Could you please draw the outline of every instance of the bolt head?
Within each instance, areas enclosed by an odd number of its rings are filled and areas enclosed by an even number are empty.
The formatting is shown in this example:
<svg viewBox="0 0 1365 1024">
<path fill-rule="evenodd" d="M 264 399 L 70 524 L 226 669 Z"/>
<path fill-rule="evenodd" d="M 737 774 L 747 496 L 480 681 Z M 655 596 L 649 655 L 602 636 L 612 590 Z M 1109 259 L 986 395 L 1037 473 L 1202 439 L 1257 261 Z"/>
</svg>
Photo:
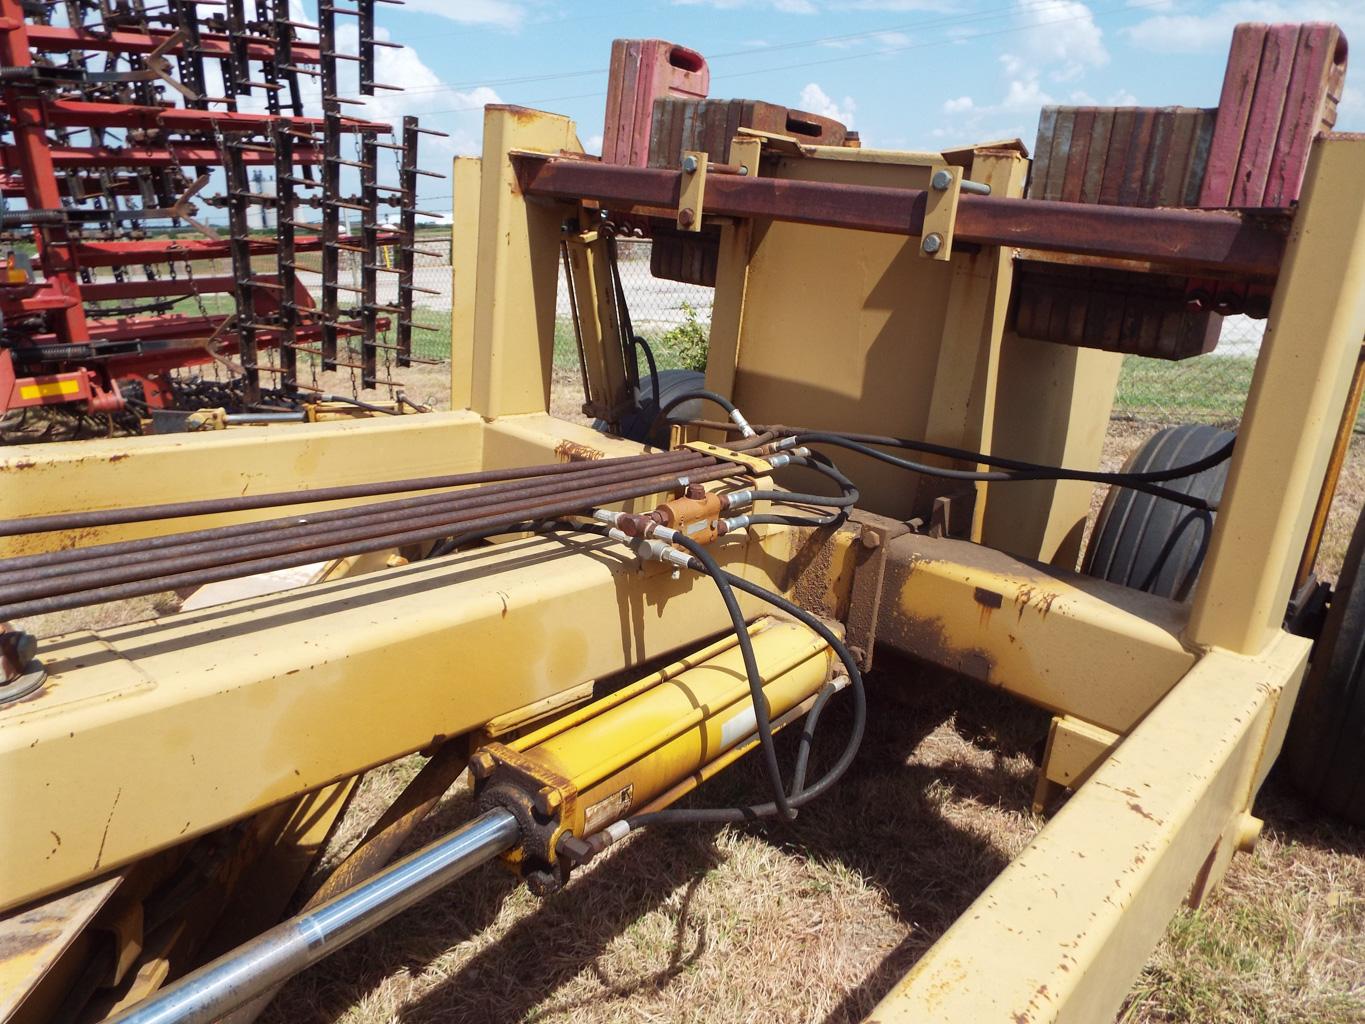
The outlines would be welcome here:
<svg viewBox="0 0 1365 1024">
<path fill-rule="evenodd" d="M 695 212 L 690 208 L 683 208 L 678 215 L 678 223 L 684 227 L 687 227 L 693 224 L 695 220 Z"/>
<path fill-rule="evenodd" d="M 923 238 L 921 247 L 923 252 L 927 254 L 932 254 L 937 252 L 942 248 L 943 240 L 942 235 L 936 232 L 928 235 Z"/>
<path fill-rule="evenodd" d="M 684 157 L 682 164 L 683 171 L 687 173 L 694 173 L 698 168 L 698 162 L 695 156 L 689 155 Z"/>
<path fill-rule="evenodd" d="M 874 550 L 880 547 L 882 542 L 881 535 L 871 530 L 863 530 L 860 535 L 860 541 L 863 547 L 869 550 Z"/>
<path fill-rule="evenodd" d="M 942 191 L 948 189 L 952 182 L 952 173 L 944 169 L 940 169 L 934 173 L 931 180 L 931 184 L 934 189 Z"/>
</svg>

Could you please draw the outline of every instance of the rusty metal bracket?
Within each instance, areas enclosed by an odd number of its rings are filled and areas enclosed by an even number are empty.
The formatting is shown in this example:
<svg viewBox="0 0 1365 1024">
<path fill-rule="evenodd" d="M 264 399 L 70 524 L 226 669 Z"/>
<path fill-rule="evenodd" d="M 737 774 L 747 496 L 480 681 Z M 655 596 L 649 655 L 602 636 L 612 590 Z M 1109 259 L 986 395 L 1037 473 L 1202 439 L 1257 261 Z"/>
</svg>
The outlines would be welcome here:
<svg viewBox="0 0 1365 1024">
<path fill-rule="evenodd" d="M 697 232 L 701 231 L 703 207 L 708 163 L 708 156 L 707 152 L 688 151 L 683 154 L 682 165 L 682 174 L 676 223 L 679 230 Z"/>
<path fill-rule="evenodd" d="M 763 459 L 747 454 L 738 452 L 702 441 L 692 441 L 684 443 L 680 447 L 697 451 L 704 454 L 743 466 L 752 474 L 756 476 L 765 476 L 773 473 L 773 468 L 770 463 Z"/>
<path fill-rule="evenodd" d="M 861 530 L 855 549 L 854 573 L 850 593 L 845 639 L 861 670 L 868 671 L 872 666 L 889 541 L 910 531 L 909 525 L 880 517 L 860 515 L 857 524 Z"/>
</svg>

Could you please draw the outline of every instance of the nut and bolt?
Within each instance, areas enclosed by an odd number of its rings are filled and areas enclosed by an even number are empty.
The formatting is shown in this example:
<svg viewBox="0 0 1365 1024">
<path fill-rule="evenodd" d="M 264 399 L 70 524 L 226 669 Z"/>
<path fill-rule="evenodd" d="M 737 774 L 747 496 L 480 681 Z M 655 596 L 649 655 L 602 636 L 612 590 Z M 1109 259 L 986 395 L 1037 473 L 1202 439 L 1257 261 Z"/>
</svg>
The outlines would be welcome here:
<svg viewBox="0 0 1365 1024">
<path fill-rule="evenodd" d="M 687 499 L 700 500 L 705 499 L 708 494 L 704 485 L 699 483 L 691 483 L 685 488 L 684 495 Z"/>
<path fill-rule="evenodd" d="M 872 530 L 864 529 L 860 535 L 860 541 L 863 547 L 868 550 L 874 550 L 880 547 L 882 543 L 882 538 L 880 534 Z"/>
<path fill-rule="evenodd" d="M 695 211 L 690 208 L 683 208 L 678 215 L 678 223 L 684 227 L 689 227 L 695 222 Z"/>
<path fill-rule="evenodd" d="M 943 236 L 939 233 L 935 232 L 927 235 L 923 238 L 921 248 L 924 253 L 929 254 L 937 253 L 942 248 L 943 242 Z"/>
<path fill-rule="evenodd" d="M 683 171 L 687 173 L 693 173 L 697 171 L 699 164 L 697 158 L 692 155 L 688 155 L 683 158 L 682 166 Z"/>
<path fill-rule="evenodd" d="M 934 173 L 931 179 L 931 184 L 934 189 L 942 191 L 946 190 L 951 186 L 953 178 L 951 172 L 945 169 L 940 169 Z"/>
</svg>

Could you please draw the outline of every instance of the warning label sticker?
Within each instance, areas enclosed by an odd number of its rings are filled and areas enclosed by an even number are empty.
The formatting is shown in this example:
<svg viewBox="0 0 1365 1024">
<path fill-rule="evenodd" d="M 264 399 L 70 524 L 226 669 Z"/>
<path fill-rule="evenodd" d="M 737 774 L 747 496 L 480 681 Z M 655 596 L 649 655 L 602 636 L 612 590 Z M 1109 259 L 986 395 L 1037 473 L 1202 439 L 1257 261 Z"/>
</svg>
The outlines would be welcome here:
<svg viewBox="0 0 1365 1024">
<path fill-rule="evenodd" d="M 586 807 L 584 829 L 585 834 L 591 834 L 621 817 L 631 808 L 633 797 L 633 784 L 629 784 L 623 788 Z"/>
</svg>

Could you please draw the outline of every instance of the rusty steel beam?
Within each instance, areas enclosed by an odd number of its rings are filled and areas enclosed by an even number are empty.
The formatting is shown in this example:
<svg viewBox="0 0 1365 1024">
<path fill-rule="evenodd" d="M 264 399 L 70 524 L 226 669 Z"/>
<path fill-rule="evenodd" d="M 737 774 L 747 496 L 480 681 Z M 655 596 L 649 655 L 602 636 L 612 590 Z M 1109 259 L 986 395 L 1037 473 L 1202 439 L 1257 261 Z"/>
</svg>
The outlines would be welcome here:
<svg viewBox="0 0 1365 1024">
<path fill-rule="evenodd" d="M 191 165 L 217 165 L 220 161 L 218 151 L 214 147 L 191 144 L 170 143 L 165 148 L 140 146 L 120 147 L 99 146 L 93 147 L 50 147 L 53 164 L 58 167 L 95 168 L 145 167 L 167 168 Z M 323 157 L 321 147 L 302 145 L 293 149 L 297 163 L 319 163 Z M 0 151 L 0 169 L 15 171 L 21 167 L 20 157 L 15 147 L 2 147 Z M 242 154 L 247 165 L 271 166 L 275 160 L 272 153 L 253 151 Z"/>
<path fill-rule="evenodd" d="M 71 51 L 99 51 L 119 53 L 152 53 L 174 34 L 171 30 L 151 30 L 147 33 L 123 32 L 94 33 L 87 30 L 29 23 L 26 27 L 28 43 L 35 50 L 56 52 Z M 231 51 L 229 36 L 213 33 L 201 33 L 200 48 L 204 56 L 227 57 Z M 292 41 L 290 57 L 295 63 L 316 64 L 320 61 L 319 45 Z M 271 61 L 276 58 L 275 47 L 263 39 L 259 42 L 248 41 L 247 54 L 251 60 Z M 167 54 L 179 56 L 185 53 L 184 44 L 176 44 L 164 50 Z"/>
<path fill-rule="evenodd" d="M 48 125 L 55 127 L 89 127 L 111 129 L 121 128 L 183 132 L 266 133 L 279 118 L 266 114 L 186 108 L 57 99 L 45 103 L 44 109 Z M 344 132 L 370 131 L 387 134 L 393 130 L 389 124 L 343 117 L 338 120 L 338 130 Z M 323 118 L 290 117 L 291 126 L 301 130 L 323 131 Z"/>
<path fill-rule="evenodd" d="M 1130 208 L 964 194 L 960 197 L 954 235 L 955 241 L 1020 247 L 1090 256 L 1150 261 L 1187 271 L 1220 270 L 1273 279 L 1278 273 L 1286 235 L 1264 216 L 1253 219 L 1234 212 Z M 706 214 L 769 219 L 904 235 L 921 233 L 926 205 L 925 190 L 721 175 L 707 181 Z M 522 190 L 528 195 L 566 200 L 593 199 L 618 209 L 635 205 L 677 209 L 682 172 L 612 165 L 526 153 L 511 154 Z"/>
</svg>

